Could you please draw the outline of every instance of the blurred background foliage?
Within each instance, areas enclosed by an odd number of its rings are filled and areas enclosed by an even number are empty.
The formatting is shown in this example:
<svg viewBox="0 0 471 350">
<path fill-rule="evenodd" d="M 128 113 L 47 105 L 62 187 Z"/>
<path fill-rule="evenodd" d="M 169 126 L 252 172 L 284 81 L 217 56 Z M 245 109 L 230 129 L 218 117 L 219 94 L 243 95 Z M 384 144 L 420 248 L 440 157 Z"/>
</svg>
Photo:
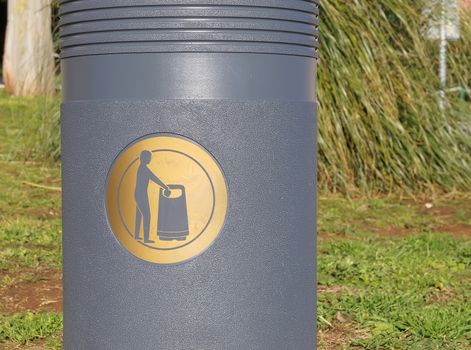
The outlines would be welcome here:
<svg viewBox="0 0 471 350">
<path fill-rule="evenodd" d="M 438 106 L 438 43 L 426 39 L 425 33 L 427 26 L 422 15 L 425 0 L 394 0 L 382 1 L 360 0 L 332 0 L 321 2 L 320 53 L 318 77 L 319 117 L 319 187 L 322 192 L 359 193 L 367 194 L 400 192 L 411 193 L 431 191 L 469 191 L 471 187 L 471 104 L 463 100 L 459 92 L 449 93 L 446 114 L 442 114 Z M 17 130 L 18 140 L 9 155 L 30 159 L 56 161 L 60 159 L 59 124 L 59 98 L 51 98 L 33 98 L 33 104 L 14 98 L 1 104 L 1 108 L 25 119 L 24 130 Z M 449 43 L 448 68 L 449 87 L 470 88 L 471 82 L 471 11 L 462 14 L 462 39 Z M 57 1 L 53 5 L 55 46 L 58 51 Z"/>
<path fill-rule="evenodd" d="M 426 40 L 425 33 L 427 26 L 422 15 L 425 1 L 405 0 L 373 1 L 367 0 L 333 0 L 322 2 L 320 36 L 320 49 L 318 95 L 320 105 L 319 122 L 319 179 L 321 189 L 337 192 L 381 192 L 443 190 L 469 190 L 471 186 L 471 139 L 467 124 L 471 122 L 471 105 L 463 101 L 449 93 L 447 112 L 443 116 L 438 108 L 437 93 L 439 88 L 438 71 L 438 43 Z M 471 15 L 463 13 L 462 24 L 462 39 L 449 44 L 448 65 L 450 86 L 471 87 Z"/>
</svg>

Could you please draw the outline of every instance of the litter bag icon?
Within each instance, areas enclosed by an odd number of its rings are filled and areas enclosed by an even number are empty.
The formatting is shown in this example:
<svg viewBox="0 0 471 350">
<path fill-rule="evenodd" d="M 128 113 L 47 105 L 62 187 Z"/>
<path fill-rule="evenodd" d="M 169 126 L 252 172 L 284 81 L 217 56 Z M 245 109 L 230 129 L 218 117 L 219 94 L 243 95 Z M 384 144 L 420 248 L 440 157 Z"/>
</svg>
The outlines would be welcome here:
<svg viewBox="0 0 471 350">
<path fill-rule="evenodd" d="M 160 240 L 167 241 L 185 241 L 189 234 L 189 230 L 187 208 L 185 187 L 181 185 L 168 185 L 171 191 L 169 196 L 164 189 L 160 189 L 158 214 L 157 233 Z"/>
</svg>

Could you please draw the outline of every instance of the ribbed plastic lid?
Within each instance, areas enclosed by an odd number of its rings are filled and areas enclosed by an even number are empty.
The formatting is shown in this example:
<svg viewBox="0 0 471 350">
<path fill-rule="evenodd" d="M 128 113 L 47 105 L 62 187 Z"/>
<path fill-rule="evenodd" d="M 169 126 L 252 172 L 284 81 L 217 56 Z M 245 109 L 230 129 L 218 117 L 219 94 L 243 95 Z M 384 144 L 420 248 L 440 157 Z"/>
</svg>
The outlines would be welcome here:
<svg viewBox="0 0 471 350">
<path fill-rule="evenodd" d="M 60 8 L 61 45 L 63 58 L 78 56 L 109 54 L 165 52 L 235 52 L 277 54 L 317 57 L 319 0 L 62 0 Z"/>
</svg>

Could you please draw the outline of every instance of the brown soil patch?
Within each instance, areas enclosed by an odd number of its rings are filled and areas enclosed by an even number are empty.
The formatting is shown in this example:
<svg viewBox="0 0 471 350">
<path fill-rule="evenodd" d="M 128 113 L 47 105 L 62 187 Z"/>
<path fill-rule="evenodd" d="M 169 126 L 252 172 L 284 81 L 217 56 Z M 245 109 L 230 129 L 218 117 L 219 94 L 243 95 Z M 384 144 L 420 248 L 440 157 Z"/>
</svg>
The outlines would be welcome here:
<svg viewBox="0 0 471 350">
<path fill-rule="evenodd" d="M 429 295 L 427 298 L 426 303 L 427 305 L 434 304 L 444 305 L 452 301 L 457 299 L 457 293 L 452 290 L 442 290 L 436 289 L 433 294 Z"/>
<path fill-rule="evenodd" d="M 318 335 L 318 350 L 332 350 L 355 349 L 361 349 L 358 347 L 354 347 L 349 343 L 353 340 L 367 339 L 370 335 L 365 331 L 361 331 L 355 328 L 353 324 L 349 320 L 344 319 L 342 315 L 338 314 L 335 322 L 332 326 L 328 328 L 323 330 L 319 330 Z"/>
<path fill-rule="evenodd" d="M 458 221 L 455 216 L 459 210 L 463 210 L 467 217 L 471 218 L 471 202 L 467 200 L 468 201 L 450 202 L 449 206 L 443 205 L 435 206 L 430 209 L 422 209 L 421 212 L 425 214 L 431 215 L 438 218 L 442 224 L 434 230 L 436 231 L 448 233 L 454 236 L 460 237 L 467 236 L 471 236 L 471 226 L 464 223 L 456 222 Z"/>
<path fill-rule="evenodd" d="M 433 232 L 449 234 L 453 236 L 462 238 L 463 237 L 471 237 L 471 226 L 464 224 L 446 224 L 437 227 L 433 229 Z M 379 230 L 375 230 L 377 234 L 381 237 L 390 237 L 392 236 L 397 237 L 401 237 L 406 236 L 417 233 L 417 231 L 412 229 L 402 228 L 389 227 L 384 229 Z"/>
<path fill-rule="evenodd" d="M 7 314 L 12 314 L 20 312 L 33 311 L 45 311 L 62 312 L 62 272 L 54 270 L 46 270 L 36 273 L 37 278 L 32 281 L 17 279 L 21 280 L 19 282 L 0 289 L 0 313 Z M 8 275 L 9 278 L 15 279 L 18 276 Z M 0 278 L 5 277 L 0 274 Z"/>
<path fill-rule="evenodd" d="M 18 167 L 12 166 L 13 161 L 2 161 L 4 160 L 0 161 L 0 162 L 2 165 L 2 171 L 5 175 L 6 174 L 10 175 L 15 178 L 19 178 L 20 176 L 20 174 L 18 170 Z"/>
<path fill-rule="evenodd" d="M 401 237 L 402 236 L 406 236 L 414 233 L 413 229 L 394 227 L 386 227 L 388 228 L 380 229 L 376 229 L 375 232 L 380 236 L 390 237 L 393 236 Z"/>
<path fill-rule="evenodd" d="M 345 233 L 330 233 L 323 231 L 319 231 L 317 234 L 318 239 L 320 239 L 324 241 L 327 241 L 335 239 L 348 239 Z"/>
<path fill-rule="evenodd" d="M 36 209 L 31 209 L 26 211 L 28 214 L 35 218 L 40 219 L 47 219 L 53 217 L 60 217 L 61 213 L 57 210 L 44 208 L 34 208 Z"/>
<path fill-rule="evenodd" d="M 453 216 L 456 212 L 456 208 L 450 207 L 445 207 L 439 206 L 437 207 L 433 206 L 435 207 L 429 209 L 425 208 L 421 209 L 420 212 L 426 214 L 431 214 L 437 216 L 448 218 Z"/>
<path fill-rule="evenodd" d="M 29 345 L 22 345 L 13 343 L 1 344 L 0 345 L 0 350 L 47 350 L 48 348 L 47 346 L 43 344 L 43 341 L 42 344 L 37 343 L 39 344 Z"/>
<path fill-rule="evenodd" d="M 319 293 L 332 294 L 339 294 L 343 292 L 355 293 L 359 291 L 358 289 L 353 288 L 349 288 L 342 286 L 324 286 L 321 285 L 317 286 L 317 292 Z"/>
<path fill-rule="evenodd" d="M 317 292 L 320 293 L 334 294 L 338 294 L 344 290 L 345 288 L 337 286 L 318 286 L 317 288 Z"/>
<path fill-rule="evenodd" d="M 9 342 L 4 344 L 0 344 L 0 350 L 46 350 L 51 349 L 45 344 L 47 343 L 43 340 L 38 340 L 28 344 L 23 344 L 11 343 Z"/>
<path fill-rule="evenodd" d="M 449 233 L 454 236 L 460 237 L 467 236 L 467 237 L 471 237 L 471 227 L 470 225 L 462 224 L 447 224 L 447 225 L 440 226 L 438 230 L 444 232 Z"/>
</svg>

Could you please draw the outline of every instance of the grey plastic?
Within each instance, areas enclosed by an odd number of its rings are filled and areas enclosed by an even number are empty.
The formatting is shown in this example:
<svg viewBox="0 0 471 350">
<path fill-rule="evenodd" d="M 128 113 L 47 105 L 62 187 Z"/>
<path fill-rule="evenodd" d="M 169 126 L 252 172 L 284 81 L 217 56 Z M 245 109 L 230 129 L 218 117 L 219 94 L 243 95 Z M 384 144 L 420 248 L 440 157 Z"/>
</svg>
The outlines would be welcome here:
<svg viewBox="0 0 471 350">
<path fill-rule="evenodd" d="M 65 350 L 311 350 L 316 348 L 315 276 L 316 150 L 316 99 L 315 92 L 317 17 L 317 2 L 298 0 L 70 0 L 61 2 L 64 47 L 62 61 L 64 100 L 62 108 L 63 188 L 64 342 Z M 126 251 L 115 238 L 108 222 L 105 206 L 107 176 L 117 155 L 134 140 L 151 133 L 167 133 L 185 136 L 203 146 L 217 161 L 225 174 L 229 193 L 229 206 L 225 225 L 213 245 L 201 255 L 185 263 L 167 266 L 144 262 Z M 180 232 L 181 236 L 166 238 L 177 239 L 185 236 L 184 188 L 178 201 L 170 203 L 178 217 L 171 217 L 159 228 L 161 232 Z M 200 43 L 197 32 L 201 29 L 207 41 Z M 208 28 L 222 31 L 206 37 Z M 181 29 L 189 29 L 190 33 L 174 34 Z M 165 28 L 171 33 L 154 33 Z M 147 40 L 135 42 L 140 35 Z M 180 184 L 168 184 L 177 190 Z"/>
<path fill-rule="evenodd" d="M 317 0 L 164 0 L 157 1 L 142 0 L 81 0 L 77 1 L 63 1 L 60 12 L 61 16 L 62 54 L 63 58 L 90 55 L 99 55 L 113 53 L 186 52 L 238 52 L 271 53 L 312 57 L 317 57 L 317 17 L 319 13 Z"/>
<path fill-rule="evenodd" d="M 163 189 L 160 189 L 159 208 L 158 216 L 159 218 L 157 233 L 159 239 L 170 241 L 174 240 L 179 241 L 185 241 L 187 236 L 189 235 L 188 218 L 185 187 L 181 185 L 169 185 L 170 189 L 177 193 L 177 197 L 171 197 L 167 195 Z"/>
</svg>

